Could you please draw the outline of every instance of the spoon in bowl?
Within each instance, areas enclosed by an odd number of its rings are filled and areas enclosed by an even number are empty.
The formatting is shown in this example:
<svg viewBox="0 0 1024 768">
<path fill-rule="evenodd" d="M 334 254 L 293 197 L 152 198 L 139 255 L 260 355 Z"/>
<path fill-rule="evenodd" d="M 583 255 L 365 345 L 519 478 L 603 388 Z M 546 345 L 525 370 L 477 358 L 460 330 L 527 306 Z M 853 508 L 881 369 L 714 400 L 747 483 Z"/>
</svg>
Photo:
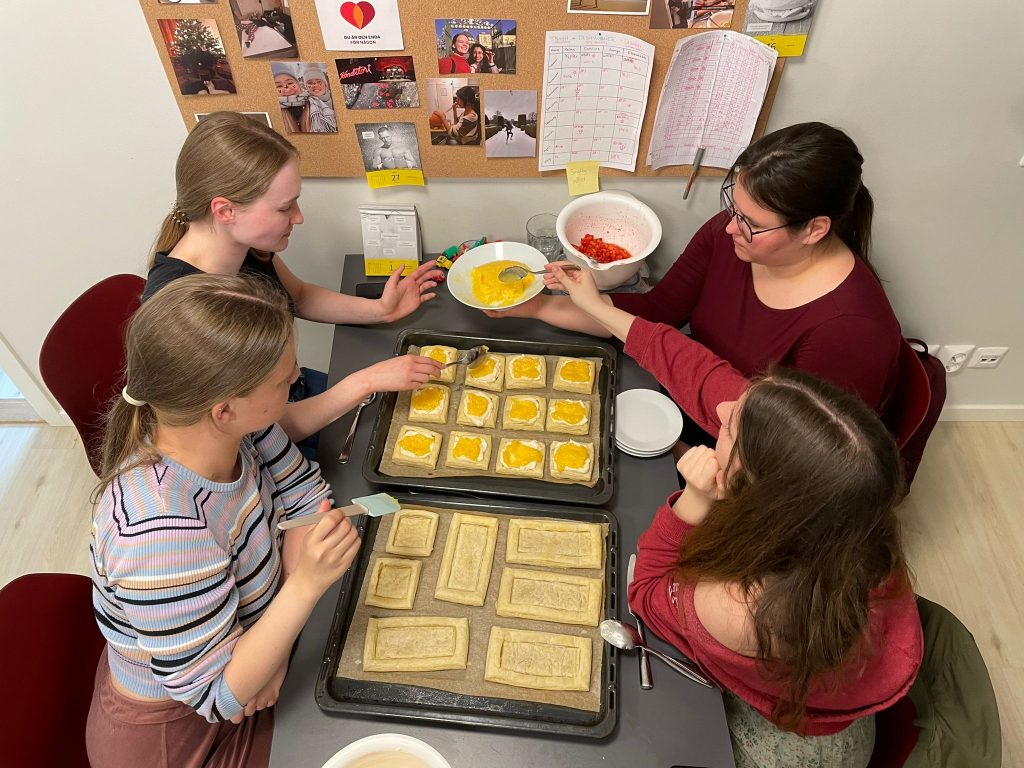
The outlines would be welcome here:
<svg viewBox="0 0 1024 768">
<path fill-rule="evenodd" d="M 504 268 L 498 275 L 499 281 L 506 283 L 514 283 L 525 278 L 528 274 L 539 275 L 546 273 L 546 269 L 536 270 L 528 270 L 524 267 L 515 265 Z M 573 264 L 562 264 L 561 269 L 566 272 L 580 271 L 580 266 Z"/>
<path fill-rule="evenodd" d="M 713 688 L 717 687 L 691 665 L 686 662 L 676 659 L 647 646 L 641 641 L 636 629 L 629 625 L 614 619 L 608 619 L 601 622 L 599 626 L 599 631 L 602 637 L 610 644 L 623 650 L 630 650 L 636 648 L 641 648 L 660 659 L 673 669 L 689 679 L 705 687 Z"/>
</svg>

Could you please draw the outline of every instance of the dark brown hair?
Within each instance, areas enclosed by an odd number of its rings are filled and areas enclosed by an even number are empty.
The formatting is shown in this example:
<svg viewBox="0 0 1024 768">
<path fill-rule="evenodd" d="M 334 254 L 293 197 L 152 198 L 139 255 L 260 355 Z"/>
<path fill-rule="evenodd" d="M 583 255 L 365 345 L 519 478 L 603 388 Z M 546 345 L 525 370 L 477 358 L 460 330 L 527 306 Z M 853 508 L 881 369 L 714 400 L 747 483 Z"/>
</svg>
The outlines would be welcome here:
<svg viewBox="0 0 1024 768">
<path fill-rule="evenodd" d="M 727 471 L 726 498 L 714 503 L 704 522 L 681 545 L 681 578 L 738 585 L 750 604 L 759 657 L 768 678 L 784 682 L 784 693 L 771 719 L 779 726 L 795 730 L 804 714 L 809 686 L 819 675 L 840 687 L 844 671 L 856 665 L 868 624 L 868 592 L 888 582 L 896 595 L 910 585 L 895 509 L 906 493 L 897 446 L 875 413 L 859 399 L 806 373 L 778 368 L 750 387 L 738 413 L 738 431 Z"/>
<path fill-rule="evenodd" d="M 739 156 L 734 166 L 737 177 L 749 195 L 759 204 L 778 213 L 781 217 L 797 226 L 817 216 L 828 216 L 832 221 L 831 231 L 857 256 L 869 265 L 873 199 L 862 181 L 863 158 L 853 140 L 841 130 L 820 122 L 809 122 L 790 126 L 765 135 L 748 146 Z"/>
</svg>

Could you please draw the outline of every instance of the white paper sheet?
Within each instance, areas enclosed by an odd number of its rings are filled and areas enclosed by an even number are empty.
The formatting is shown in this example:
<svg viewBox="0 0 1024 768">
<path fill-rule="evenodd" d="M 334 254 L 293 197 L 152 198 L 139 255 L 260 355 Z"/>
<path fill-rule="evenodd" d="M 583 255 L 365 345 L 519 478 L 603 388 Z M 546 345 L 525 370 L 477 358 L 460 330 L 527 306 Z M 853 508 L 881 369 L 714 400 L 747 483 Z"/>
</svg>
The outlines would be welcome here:
<svg viewBox="0 0 1024 768">
<path fill-rule="evenodd" d="M 773 49 L 749 37 L 733 31 L 712 31 L 682 38 L 677 42 L 659 100 L 647 162 L 654 170 L 669 165 L 692 164 L 700 146 L 706 147 L 701 165 L 730 169 L 739 154 L 749 143 L 770 82 L 777 56 Z"/>
<path fill-rule="evenodd" d="M 655 47 L 629 35 L 604 31 L 549 31 L 546 35 L 544 68 L 539 135 L 539 169 L 543 171 L 563 169 L 570 161 L 595 160 L 604 166 L 631 171 L 635 170 L 641 128 L 647 100 Z"/>
</svg>

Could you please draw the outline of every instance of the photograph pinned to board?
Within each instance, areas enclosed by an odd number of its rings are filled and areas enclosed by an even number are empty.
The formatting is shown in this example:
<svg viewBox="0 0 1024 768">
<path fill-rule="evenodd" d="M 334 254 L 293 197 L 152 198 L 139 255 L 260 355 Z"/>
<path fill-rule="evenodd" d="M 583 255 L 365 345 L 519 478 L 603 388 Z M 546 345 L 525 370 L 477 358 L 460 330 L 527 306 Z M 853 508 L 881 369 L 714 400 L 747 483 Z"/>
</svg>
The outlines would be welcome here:
<svg viewBox="0 0 1024 768">
<path fill-rule="evenodd" d="M 222 39 L 215 19 L 157 19 L 158 24 L 181 95 L 205 95 L 234 94 L 236 90 L 230 66 L 225 55 Z"/>
<path fill-rule="evenodd" d="M 650 29 L 727 29 L 732 27 L 736 0 L 654 0 L 650 20 Z"/>
<path fill-rule="evenodd" d="M 158 4 L 212 4 L 218 2 L 218 0 L 158 0 Z"/>
<path fill-rule="evenodd" d="M 532 90 L 489 90 L 484 92 L 484 108 L 486 132 L 485 153 L 488 158 L 511 157 L 536 157 L 537 92 Z"/>
<path fill-rule="evenodd" d="M 380 0 L 339 3 L 335 0 L 314 0 L 326 51 L 386 51 L 403 50 L 404 44 L 397 0 Z"/>
<path fill-rule="evenodd" d="M 780 57 L 802 57 L 813 18 L 817 9 L 818 0 L 750 0 L 742 31 L 775 49 Z"/>
<path fill-rule="evenodd" d="M 337 120 L 325 62 L 271 62 L 271 71 L 276 89 L 283 122 L 288 133 L 337 133 Z"/>
<path fill-rule="evenodd" d="M 285 0 L 228 0 L 244 58 L 272 57 L 286 59 L 298 58 L 298 50 L 289 6 Z"/>
<path fill-rule="evenodd" d="M 243 115 L 258 122 L 266 124 L 269 128 L 274 128 L 269 114 L 265 112 L 239 112 Z M 195 113 L 194 116 L 197 123 L 198 123 L 215 113 L 209 112 L 203 113 Z"/>
<path fill-rule="evenodd" d="M 647 15 L 650 10 L 651 0 L 568 0 L 567 11 L 571 13 L 604 14 L 629 15 Z M 654 0 L 658 3 L 663 0 Z"/>
<path fill-rule="evenodd" d="M 426 79 L 427 108 L 431 111 L 428 118 L 432 145 L 467 146 L 478 146 L 481 142 L 480 87 L 479 80 L 472 78 L 451 78 L 447 79 Z"/>
<path fill-rule="evenodd" d="M 516 43 L 517 29 L 515 20 L 487 19 L 435 19 L 435 32 L 439 74 L 445 75 L 460 74 L 516 74 Z"/>
<path fill-rule="evenodd" d="M 412 56 L 389 56 L 340 59 L 335 61 L 346 109 L 386 109 L 418 107 L 419 103 L 414 65 Z"/>
<path fill-rule="evenodd" d="M 404 122 L 390 123 L 363 123 L 354 125 L 369 186 L 373 188 L 407 185 L 423 186 L 424 182 L 415 124 Z"/>
</svg>

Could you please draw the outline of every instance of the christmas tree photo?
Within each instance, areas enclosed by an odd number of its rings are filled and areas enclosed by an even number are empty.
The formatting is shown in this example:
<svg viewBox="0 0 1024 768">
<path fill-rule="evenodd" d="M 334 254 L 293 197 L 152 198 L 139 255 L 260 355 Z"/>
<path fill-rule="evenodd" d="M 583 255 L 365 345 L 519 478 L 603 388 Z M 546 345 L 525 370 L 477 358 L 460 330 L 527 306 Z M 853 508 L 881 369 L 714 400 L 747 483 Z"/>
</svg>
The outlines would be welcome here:
<svg viewBox="0 0 1024 768">
<path fill-rule="evenodd" d="M 216 21 L 212 19 L 159 19 L 158 24 L 182 95 L 226 94 L 236 92 L 230 67 L 227 61 Z"/>
</svg>

